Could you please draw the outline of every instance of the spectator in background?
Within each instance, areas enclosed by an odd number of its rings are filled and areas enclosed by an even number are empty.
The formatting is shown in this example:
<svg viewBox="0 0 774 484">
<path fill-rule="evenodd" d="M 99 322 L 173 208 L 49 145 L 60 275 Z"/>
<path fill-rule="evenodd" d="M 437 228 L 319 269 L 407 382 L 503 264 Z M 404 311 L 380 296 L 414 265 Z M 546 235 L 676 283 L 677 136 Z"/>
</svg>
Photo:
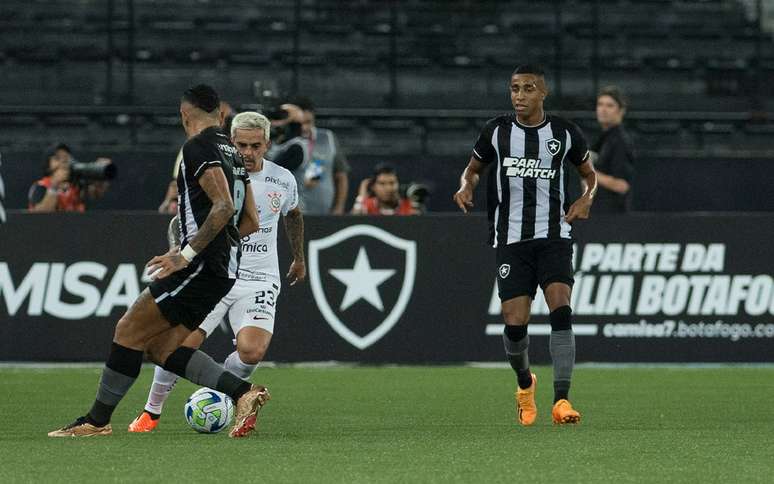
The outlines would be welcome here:
<svg viewBox="0 0 774 484">
<path fill-rule="evenodd" d="M 314 107 L 311 101 L 306 98 L 297 98 L 293 104 L 297 105 L 304 112 L 301 124 L 302 130 L 302 135 L 308 139 L 311 158 L 302 168 L 303 172 L 301 178 L 295 173 L 298 183 L 304 214 L 330 214 L 341 215 L 345 213 L 345 206 L 349 186 L 348 175 L 350 168 L 345 155 L 332 131 L 327 129 L 317 128 Z"/>
<path fill-rule="evenodd" d="M 602 129 L 602 133 L 592 145 L 590 150 L 592 159 L 597 175 L 599 187 L 593 209 L 595 213 L 624 213 L 631 210 L 631 185 L 634 173 L 634 151 L 631 139 L 622 124 L 626 111 L 626 102 L 620 90 L 614 86 L 609 86 L 602 89 L 597 97 L 596 112 L 597 120 Z"/>
<path fill-rule="evenodd" d="M 266 113 L 271 122 L 270 147 L 265 157 L 271 161 L 290 171 L 296 179 L 299 192 L 304 188 L 302 183 L 304 170 L 311 160 L 310 156 L 308 139 L 302 135 L 302 123 L 305 117 L 302 109 L 293 104 L 283 104 L 277 109 Z M 303 199 L 299 200 L 303 210 Z"/>
<path fill-rule="evenodd" d="M 80 188 L 70 181 L 70 167 L 68 149 L 59 145 L 45 155 L 45 176 L 33 183 L 28 193 L 29 209 L 32 212 L 70 211 L 81 212 L 85 211 L 85 205 L 82 199 Z"/>
<path fill-rule="evenodd" d="M 410 199 L 400 196 L 400 186 L 395 167 L 387 163 L 380 163 L 375 168 L 373 177 L 367 178 L 361 182 L 358 195 L 351 213 L 358 215 L 414 215 L 418 213 Z"/>
<path fill-rule="evenodd" d="M 85 164 L 89 177 L 88 181 L 82 178 L 75 179 L 72 167 L 76 162 L 72 155 L 71 149 L 64 143 L 60 143 L 46 154 L 44 168 L 46 175 L 32 184 L 28 193 L 28 209 L 33 212 L 46 212 L 63 211 L 84 212 L 86 207 L 84 200 L 87 197 L 94 199 L 103 197 L 108 187 L 106 179 L 114 176 L 114 168 L 109 176 L 93 177 L 94 170 L 102 170 L 107 173 L 106 167 L 112 164 L 109 158 L 99 158 L 93 163 Z"/>
</svg>

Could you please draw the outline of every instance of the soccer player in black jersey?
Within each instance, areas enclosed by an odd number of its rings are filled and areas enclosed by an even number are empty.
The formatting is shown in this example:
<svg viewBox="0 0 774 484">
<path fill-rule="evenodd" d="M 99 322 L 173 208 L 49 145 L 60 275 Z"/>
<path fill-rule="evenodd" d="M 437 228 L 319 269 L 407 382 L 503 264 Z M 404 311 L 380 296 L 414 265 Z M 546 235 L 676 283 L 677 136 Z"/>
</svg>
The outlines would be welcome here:
<svg viewBox="0 0 774 484">
<path fill-rule="evenodd" d="M 270 397 L 266 387 L 253 385 L 229 372 L 203 352 L 180 346 L 183 341 L 204 319 L 234 284 L 240 257 L 240 237 L 258 230 L 258 216 L 244 165 L 236 149 L 220 129 L 219 101 L 217 93 L 210 86 L 200 85 L 187 90 L 182 97 L 180 108 L 182 123 L 187 135 L 177 181 L 178 185 L 181 246 L 148 261 L 148 270 L 153 281 L 121 318 L 116 326 L 112 347 L 103 371 L 95 401 L 87 414 L 64 427 L 49 433 L 50 437 L 74 437 L 112 434 L 110 419 L 115 408 L 137 378 L 145 354 L 155 363 L 197 384 L 215 389 L 229 395 L 236 404 L 236 421 L 230 433 L 232 437 L 244 437 L 255 428 L 258 410 Z"/>
<path fill-rule="evenodd" d="M 533 425 L 537 414 L 535 400 L 536 378 L 529 368 L 527 327 L 531 306 L 538 284 L 542 289 L 549 308 L 551 325 L 550 348 L 554 373 L 554 400 L 552 420 L 559 424 L 580 422 L 580 413 L 569 403 L 568 396 L 575 357 L 575 343 L 571 322 L 570 296 L 573 283 L 571 221 L 587 218 L 597 189 L 597 179 L 588 155 L 587 144 L 578 127 L 570 122 L 544 112 L 543 103 L 548 93 L 542 68 L 534 65 L 521 65 L 512 73 L 509 88 L 515 113 L 499 116 L 488 121 L 479 136 L 468 165 L 461 176 L 461 186 L 454 196 L 455 203 L 465 212 L 473 205 L 473 192 L 484 169 L 492 164 L 488 185 L 488 212 L 490 224 L 490 242 L 496 249 L 498 290 L 505 326 L 503 337 L 506 355 L 517 376 L 516 404 L 518 420 L 522 425 Z M 563 163 L 565 159 L 574 165 L 587 185 L 584 194 L 567 208 Z"/>
</svg>

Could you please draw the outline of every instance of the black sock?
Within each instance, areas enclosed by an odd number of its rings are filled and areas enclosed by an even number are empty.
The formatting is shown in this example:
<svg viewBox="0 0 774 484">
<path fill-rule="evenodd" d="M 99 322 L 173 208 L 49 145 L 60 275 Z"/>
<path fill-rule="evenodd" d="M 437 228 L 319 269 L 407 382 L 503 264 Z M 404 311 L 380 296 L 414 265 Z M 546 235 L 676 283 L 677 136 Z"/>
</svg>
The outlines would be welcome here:
<svg viewBox="0 0 774 484">
<path fill-rule="evenodd" d="M 243 380 L 232 373 L 226 372 L 219 378 L 218 385 L 218 390 L 230 396 L 235 403 L 243 395 L 250 390 L 252 386 L 250 382 Z"/>
<path fill-rule="evenodd" d="M 113 411 L 139 375 L 143 358 L 143 351 L 130 349 L 114 342 L 111 346 L 111 350 L 103 371 L 96 398 L 86 417 L 87 421 L 93 425 L 100 427 L 104 426 L 110 422 Z"/>
<path fill-rule="evenodd" d="M 562 399 L 568 399 L 568 397 L 570 386 L 570 381 L 554 381 L 554 403 Z"/>
<path fill-rule="evenodd" d="M 116 406 L 107 405 L 96 399 L 86 416 L 86 421 L 91 424 L 97 427 L 102 427 L 109 423 L 113 412 Z"/>
<path fill-rule="evenodd" d="M 506 356 L 511 366 L 516 373 L 518 387 L 524 389 L 529 388 L 532 384 L 532 378 L 529 366 L 528 351 L 529 339 L 527 325 L 517 326 L 505 325 L 503 338 Z"/>
<path fill-rule="evenodd" d="M 238 377 L 225 369 L 202 351 L 184 347 L 179 347 L 169 356 L 164 364 L 163 368 L 200 385 L 208 387 L 229 395 L 235 402 L 251 388 L 251 383 Z"/>
<path fill-rule="evenodd" d="M 519 388 L 525 389 L 529 388 L 532 384 L 532 377 L 531 372 L 529 368 L 525 369 L 516 369 L 517 377 L 517 381 Z"/>
</svg>

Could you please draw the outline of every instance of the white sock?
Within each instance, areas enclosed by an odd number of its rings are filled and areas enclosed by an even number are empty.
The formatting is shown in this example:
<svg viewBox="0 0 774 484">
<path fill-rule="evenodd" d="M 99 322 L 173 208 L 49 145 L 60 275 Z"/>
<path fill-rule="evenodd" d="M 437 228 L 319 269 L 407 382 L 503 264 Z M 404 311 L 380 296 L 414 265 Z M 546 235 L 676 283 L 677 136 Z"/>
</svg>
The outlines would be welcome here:
<svg viewBox="0 0 774 484">
<path fill-rule="evenodd" d="M 226 359 L 224 363 L 225 369 L 232 372 L 241 378 L 245 379 L 249 379 L 252 374 L 258 366 L 258 364 L 252 365 L 247 364 L 241 361 L 237 351 L 233 351 Z"/>
<path fill-rule="evenodd" d="M 146 411 L 159 415 L 162 413 L 163 405 L 177 381 L 179 377 L 175 374 L 155 365 L 153 382 L 150 390 L 145 408 Z"/>
</svg>

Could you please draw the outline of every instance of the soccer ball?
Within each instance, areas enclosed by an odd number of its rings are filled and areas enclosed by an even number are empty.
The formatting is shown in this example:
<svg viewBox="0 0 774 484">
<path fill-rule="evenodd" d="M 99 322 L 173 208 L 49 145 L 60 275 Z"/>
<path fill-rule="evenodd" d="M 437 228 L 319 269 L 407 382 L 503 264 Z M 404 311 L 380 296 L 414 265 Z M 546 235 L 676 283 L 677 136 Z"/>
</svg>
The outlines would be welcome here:
<svg viewBox="0 0 774 484">
<path fill-rule="evenodd" d="M 185 405 L 184 410 L 185 418 L 191 428 L 201 433 L 217 433 L 223 429 L 231 423 L 234 413 L 234 406 L 232 400 L 227 395 L 208 388 L 200 388 L 189 397 Z"/>
</svg>

